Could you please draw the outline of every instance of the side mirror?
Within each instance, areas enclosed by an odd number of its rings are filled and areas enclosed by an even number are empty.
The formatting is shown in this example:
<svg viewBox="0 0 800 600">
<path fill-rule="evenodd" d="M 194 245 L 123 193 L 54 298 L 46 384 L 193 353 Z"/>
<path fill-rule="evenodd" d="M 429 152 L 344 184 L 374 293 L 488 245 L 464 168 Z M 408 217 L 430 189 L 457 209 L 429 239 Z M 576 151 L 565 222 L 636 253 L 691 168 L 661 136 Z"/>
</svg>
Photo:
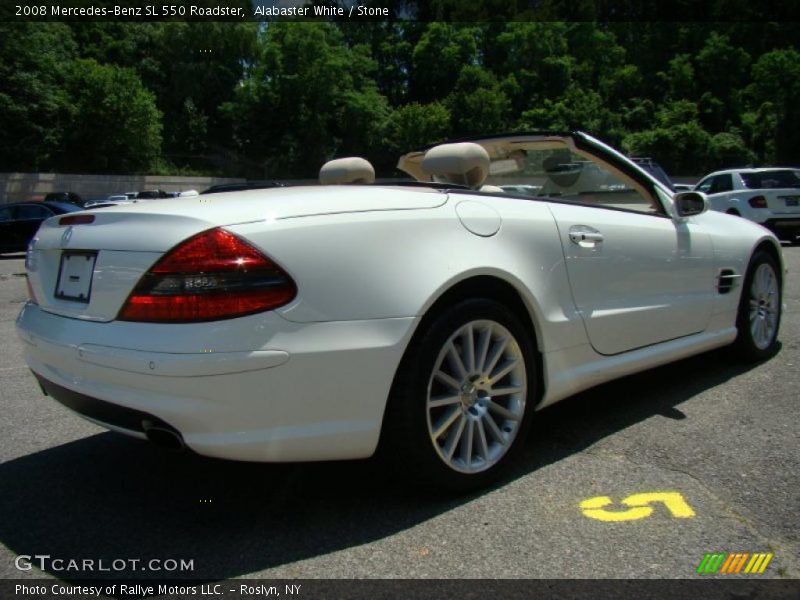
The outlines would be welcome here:
<svg viewBox="0 0 800 600">
<path fill-rule="evenodd" d="M 698 215 L 707 211 L 710 207 L 708 199 L 704 193 L 695 191 L 689 191 L 676 193 L 673 197 L 673 201 L 677 217 L 688 217 Z"/>
</svg>

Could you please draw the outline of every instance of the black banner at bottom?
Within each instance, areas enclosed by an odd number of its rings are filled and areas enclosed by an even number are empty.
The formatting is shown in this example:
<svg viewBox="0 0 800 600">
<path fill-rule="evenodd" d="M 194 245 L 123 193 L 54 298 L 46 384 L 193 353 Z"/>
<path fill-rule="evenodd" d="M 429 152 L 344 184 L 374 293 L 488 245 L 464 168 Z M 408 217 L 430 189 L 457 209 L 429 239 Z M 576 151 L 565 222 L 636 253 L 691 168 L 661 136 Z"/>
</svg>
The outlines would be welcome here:
<svg viewBox="0 0 800 600">
<path fill-rule="evenodd" d="M 385 579 L 333 580 L 314 579 L 299 580 L 259 580 L 235 579 L 222 582 L 155 582 L 148 580 L 122 582 L 78 580 L 71 582 L 49 579 L 0 580 L 0 599 L 86 600 L 94 598 L 183 599 L 228 600 L 281 598 L 288 600 L 373 600 L 401 598 L 405 600 L 433 600 L 453 598 L 460 600 L 499 600 L 564 598 L 593 600 L 608 598 L 635 598 L 639 600 L 670 598 L 700 598 L 710 600 L 734 598 L 793 599 L 800 600 L 800 580 L 793 580 L 720 578 L 711 580 L 424 580 Z"/>
</svg>

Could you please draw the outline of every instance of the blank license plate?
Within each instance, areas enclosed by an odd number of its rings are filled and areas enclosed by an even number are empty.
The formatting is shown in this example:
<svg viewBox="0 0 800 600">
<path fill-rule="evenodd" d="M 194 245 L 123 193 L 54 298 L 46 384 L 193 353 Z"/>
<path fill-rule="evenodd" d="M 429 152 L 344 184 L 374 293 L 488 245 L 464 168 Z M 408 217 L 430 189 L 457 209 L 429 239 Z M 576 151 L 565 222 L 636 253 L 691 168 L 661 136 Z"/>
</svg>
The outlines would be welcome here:
<svg viewBox="0 0 800 600">
<path fill-rule="evenodd" d="M 96 259 L 96 253 L 86 253 L 64 252 L 62 256 L 57 286 L 55 296 L 62 299 L 88 303 L 90 299 L 92 276 Z"/>
</svg>

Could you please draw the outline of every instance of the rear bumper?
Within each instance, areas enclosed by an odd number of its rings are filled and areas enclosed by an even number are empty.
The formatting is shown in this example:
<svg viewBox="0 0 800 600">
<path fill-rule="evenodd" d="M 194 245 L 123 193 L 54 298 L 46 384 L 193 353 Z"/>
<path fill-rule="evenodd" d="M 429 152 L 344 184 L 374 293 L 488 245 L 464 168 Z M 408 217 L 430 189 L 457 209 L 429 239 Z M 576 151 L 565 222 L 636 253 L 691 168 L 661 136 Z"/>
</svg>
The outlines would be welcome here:
<svg viewBox="0 0 800 600">
<path fill-rule="evenodd" d="M 147 413 L 108 402 L 73 391 L 48 380 L 33 372 L 43 392 L 74 412 L 95 423 L 100 424 L 110 429 L 136 437 L 144 438 L 147 429 L 154 426 L 170 430 L 176 429 L 156 416 Z"/>
<path fill-rule="evenodd" d="M 415 317 L 407 318 L 301 324 L 291 323 L 271 312 L 223 322 L 193 324 L 174 329 L 152 324 L 85 322 L 48 313 L 28 303 L 17 318 L 17 330 L 25 346 L 26 361 L 49 395 L 89 420 L 136 437 L 144 437 L 144 421 L 178 431 L 187 447 L 202 455 L 233 459 L 272 462 L 361 458 L 372 455 L 377 445 L 384 410 L 394 373 L 417 321 Z M 160 351 L 142 349 L 146 339 Z M 242 350 L 242 344 L 249 344 L 252 350 Z M 133 326 L 136 335 L 127 335 Z"/>
</svg>

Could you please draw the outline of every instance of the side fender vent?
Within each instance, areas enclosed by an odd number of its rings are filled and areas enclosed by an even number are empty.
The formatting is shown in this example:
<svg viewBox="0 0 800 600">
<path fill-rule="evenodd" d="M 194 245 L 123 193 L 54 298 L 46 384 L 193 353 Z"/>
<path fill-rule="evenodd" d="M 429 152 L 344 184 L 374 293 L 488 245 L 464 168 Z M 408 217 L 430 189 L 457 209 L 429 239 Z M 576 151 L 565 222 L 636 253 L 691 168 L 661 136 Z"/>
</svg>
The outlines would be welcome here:
<svg viewBox="0 0 800 600">
<path fill-rule="evenodd" d="M 719 294 L 728 294 L 734 286 L 736 282 L 741 276 L 731 269 L 722 269 L 718 276 L 717 287 Z"/>
</svg>

